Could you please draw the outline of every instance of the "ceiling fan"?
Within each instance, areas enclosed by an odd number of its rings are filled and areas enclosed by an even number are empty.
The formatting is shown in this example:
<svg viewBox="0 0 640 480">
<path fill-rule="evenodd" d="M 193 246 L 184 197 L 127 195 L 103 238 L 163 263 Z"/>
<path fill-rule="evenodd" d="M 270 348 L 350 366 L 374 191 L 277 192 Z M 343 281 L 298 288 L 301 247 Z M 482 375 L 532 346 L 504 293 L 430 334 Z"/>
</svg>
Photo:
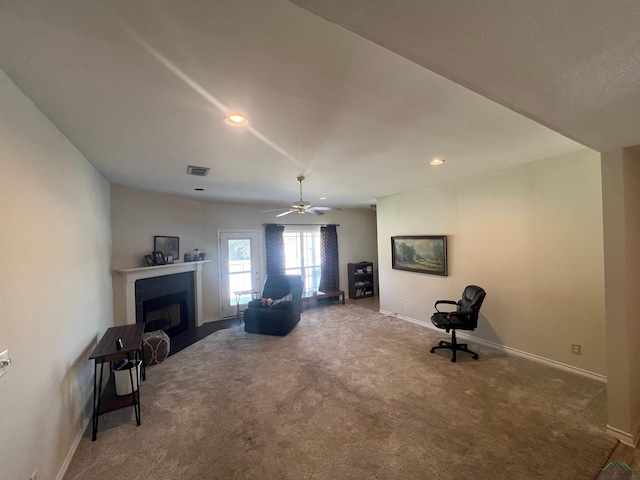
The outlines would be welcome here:
<svg viewBox="0 0 640 480">
<path fill-rule="evenodd" d="M 306 213 L 316 215 L 324 215 L 324 211 L 333 210 L 342 210 L 341 208 L 337 208 L 317 206 L 313 206 L 308 202 L 303 200 L 302 195 L 302 182 L 306 179 L 302 174 L 296 178 L 299 183 L 300 193 L 300 197 L 299 201 L 292 203 L 290 207 L 284 207 L 276 209 L 266 210 L 261 211 L 262 213 L 266 212 L 279 211 L 283 208 L 288 209 L 283 212 L 275 216 L 280 217 L 296 212 L 300 214 L 304 214 Z"/>
</svg>

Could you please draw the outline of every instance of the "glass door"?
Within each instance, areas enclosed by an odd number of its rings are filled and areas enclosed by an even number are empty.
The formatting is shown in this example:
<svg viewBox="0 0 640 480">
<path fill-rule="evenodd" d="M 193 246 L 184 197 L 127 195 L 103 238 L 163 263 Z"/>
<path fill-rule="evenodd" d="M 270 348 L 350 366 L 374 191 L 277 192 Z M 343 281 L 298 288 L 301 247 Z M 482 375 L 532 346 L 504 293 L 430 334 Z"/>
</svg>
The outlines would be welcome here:
<svg viewBox="0 0 640 480">
<path fill-rule="evenodd" d="M 239 310 L 252 299 L 251 293 L 236 294 L 236 292 L 247 292 L 251 290 L 261 291 L 260 250 L 259 246 L 260 234 L 256 231 L 244 231 L 240 232 L 219 232 L 220 244 L 221 297 L 222 317 L 236 316 Z"/>
</svg>

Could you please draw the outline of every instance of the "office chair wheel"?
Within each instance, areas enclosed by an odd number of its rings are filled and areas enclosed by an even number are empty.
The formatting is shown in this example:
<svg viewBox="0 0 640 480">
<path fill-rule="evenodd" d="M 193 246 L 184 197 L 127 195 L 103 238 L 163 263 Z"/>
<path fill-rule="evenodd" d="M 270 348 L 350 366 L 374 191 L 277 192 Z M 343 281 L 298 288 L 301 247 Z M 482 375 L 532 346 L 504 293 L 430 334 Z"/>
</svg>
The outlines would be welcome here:
<svg viewBox="0 0 640 480">
<path fill-rule="evenodd" d="M 430 354 L 431 352 L 433 354 L 435 351 L 434 347 L 433 349 L 432 347 L 430 350 Z"/>
<path fill-rule="evenodd" d="M 474 354 L 472 358 L 475 360 L 479 360 L 477 359 L 479 358 L 477 354 Z"/>
<path fill-rule="evenodd" d="M 451 360 L 450 361 L 454 363 L 456 362 L 456 358 L 451 358 Z"/>
</svg>

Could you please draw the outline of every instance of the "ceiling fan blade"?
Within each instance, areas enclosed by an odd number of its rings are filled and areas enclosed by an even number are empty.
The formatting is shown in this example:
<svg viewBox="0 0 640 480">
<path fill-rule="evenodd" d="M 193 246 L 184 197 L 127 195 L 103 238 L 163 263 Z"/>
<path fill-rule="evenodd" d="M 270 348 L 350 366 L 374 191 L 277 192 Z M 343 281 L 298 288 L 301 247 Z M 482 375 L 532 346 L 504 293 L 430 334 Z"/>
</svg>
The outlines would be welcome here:
<svg viewBox="0 0 640 480">
<path fill-rule="evenodd" d="M 307 213 L 319 216 L 325 214 L 324 212 L 316 210 L 312 208 L 311 209 L 307 209 L 305 213 Z"/>
<path fill-rule="evenodd" d="M 281 211 L 286 209 L 290 207 L 281 207 L 279 208 L 265 210 L 261 210 L 260 213 L 265 213 L 277 211 Z"/>
<path fill-rule="evenodd" d="M 296 210 L 291 209 L 289 210 L 284 212 L 277 215 L 275 216 L 277 217 L 281 217 L 287 215 L 296 211 Z"/>
<path fill-rule="evenodd" d="M 314 206 L 316 207 L 312 207 L 312 209 L 322 211 L 330 211 L 332 210 L 341 211 L 344 209 L 342 208 L 335 207 L 319 206 Z"/>
</svg>

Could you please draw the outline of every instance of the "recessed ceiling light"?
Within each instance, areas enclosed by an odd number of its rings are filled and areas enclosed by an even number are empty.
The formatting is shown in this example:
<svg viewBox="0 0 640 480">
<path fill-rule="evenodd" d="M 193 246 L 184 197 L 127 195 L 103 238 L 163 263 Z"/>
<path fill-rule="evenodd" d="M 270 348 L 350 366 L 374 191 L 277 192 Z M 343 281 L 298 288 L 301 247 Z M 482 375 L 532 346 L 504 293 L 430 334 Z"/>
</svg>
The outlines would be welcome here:
<svg viewBox="0 0 640 480">
<path fill-rule="evenodd" d="M 441 165 L 444 163 L 444 160 L 440 158 L 436 157 L 437 158 L 433 158 L 430 162 L 430 165 L 434 166 Z"/>
<path fill-rule="evenodd" d="M 245 116 L 239 113 L 230 113 L 225 119 L 225 123 L 232 126 L 240 127 L 248 125 L 249 122 Z"/>
<path fill-rule="evenodd" d="M 326 197 L 319 197 L 319 200 L 326 200 Z"/>
<path fill-rule="evenodd" d="M 204 191 L 204 188 L 196 188 L 193 190 L 198 191 Z"/>
</svg>

